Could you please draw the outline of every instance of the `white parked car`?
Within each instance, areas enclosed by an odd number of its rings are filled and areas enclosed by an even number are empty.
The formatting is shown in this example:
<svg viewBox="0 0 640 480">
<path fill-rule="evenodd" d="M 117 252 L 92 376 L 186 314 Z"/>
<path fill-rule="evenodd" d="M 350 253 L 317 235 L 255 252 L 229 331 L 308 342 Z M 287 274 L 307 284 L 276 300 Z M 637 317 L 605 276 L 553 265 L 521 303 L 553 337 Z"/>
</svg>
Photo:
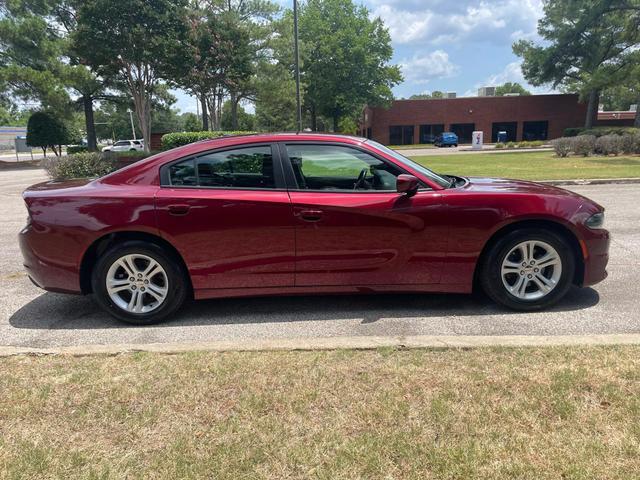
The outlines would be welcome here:
<svg viewBox="0 0 640 480">
<path fill-rule="evenodd" d="M 144 140 L 121 140 L 114 143 L 113 145 L 104 147 L 102 150 L 103 152 L 112 151 L 116 152 L 127 151 L 144 151 Z"/>
</svg>

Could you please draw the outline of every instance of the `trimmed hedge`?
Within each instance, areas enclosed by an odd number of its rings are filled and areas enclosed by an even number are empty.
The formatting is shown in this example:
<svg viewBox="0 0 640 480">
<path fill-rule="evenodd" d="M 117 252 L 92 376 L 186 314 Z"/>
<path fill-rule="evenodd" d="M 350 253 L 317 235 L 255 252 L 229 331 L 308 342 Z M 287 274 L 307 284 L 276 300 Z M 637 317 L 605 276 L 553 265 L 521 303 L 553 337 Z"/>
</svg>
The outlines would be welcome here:
<svg viewBox="0 0 640 480">
<path fill-rule="evenodd" d="M 640 128 L 632 127 L 596 127 L 589 129 L 577 127 L 566 128 L 564 132 L 564 137 L 575 137 L 579 135 L 592 135 L 596 137 L 599 137 L 607 135 L 625 135 L 629 134 L 632 135 L 640 133 Z"/>
<path fill-rule="evenodd" d="M 167 150 L 200 141 L 218 138 L 225 136 L 242 135 L 255 133 L 257 132 L 243 131 L 201 131 L 197 132 L 181 132 L 171 133 L 163 135 L 161 139 L 162 149 Z"/>
</svg>

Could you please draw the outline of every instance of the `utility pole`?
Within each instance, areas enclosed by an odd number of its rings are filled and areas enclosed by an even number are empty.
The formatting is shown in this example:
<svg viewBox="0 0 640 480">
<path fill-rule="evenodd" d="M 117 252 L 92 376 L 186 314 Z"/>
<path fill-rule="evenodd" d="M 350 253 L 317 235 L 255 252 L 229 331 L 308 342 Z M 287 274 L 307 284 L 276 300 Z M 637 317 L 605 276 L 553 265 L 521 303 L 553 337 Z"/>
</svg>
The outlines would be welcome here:
<svg viewBox="0 0 640 480">
<path fill-rule="evenodd" d="M 296 92 L 297 118 L 297 128 L 298 132 L 302 132 L 302 115 L 301 104 L 300 81 L 299 54 L 298 23 L 298 11 L 297 0 L 293 0 L 294 29 L 294 39 L 295 61 Z"/>
<path fill-rule="evenodd" d="M 133 118 L 132 111 L 131 109 L 126 110 L 128 111 L 130 118 L 131 126 L 132 130 L 133 140 L 136 140 L 136 136 L 134 124 Z"/>
</svg>

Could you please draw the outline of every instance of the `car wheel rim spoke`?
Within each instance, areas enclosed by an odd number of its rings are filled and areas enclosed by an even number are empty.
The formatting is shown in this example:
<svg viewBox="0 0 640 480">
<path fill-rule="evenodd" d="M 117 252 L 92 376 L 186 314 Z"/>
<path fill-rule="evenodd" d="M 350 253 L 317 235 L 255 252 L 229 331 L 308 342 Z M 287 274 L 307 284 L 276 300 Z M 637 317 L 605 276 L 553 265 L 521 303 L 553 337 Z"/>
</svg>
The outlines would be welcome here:
<svg viewBox="0 0 640 480">
<path fill-rule="evenodd" d="M 562 274 L 562 263 L 561 258 L 556 249 L 546 242 L 529 240 L 518 244 L 511 249 L 503 259 L 501 265 L 501 274 L 503 285 L 511 295 L 521 300 L 532 301 L 537 300 L 547 295 L 556 288 Z"/>
<path fill-rule="evenodd" d="M 108 270 L 105 283 L 108 295 L 114 304 L 126 312 L 136 314 L 143 314 L 151 312 L 160 307 L 166 299 L 169 289 L 168 277 L 161 264 L 149 256 L 140 254 L 129 254 L 117 259 Z"/>
</svg>

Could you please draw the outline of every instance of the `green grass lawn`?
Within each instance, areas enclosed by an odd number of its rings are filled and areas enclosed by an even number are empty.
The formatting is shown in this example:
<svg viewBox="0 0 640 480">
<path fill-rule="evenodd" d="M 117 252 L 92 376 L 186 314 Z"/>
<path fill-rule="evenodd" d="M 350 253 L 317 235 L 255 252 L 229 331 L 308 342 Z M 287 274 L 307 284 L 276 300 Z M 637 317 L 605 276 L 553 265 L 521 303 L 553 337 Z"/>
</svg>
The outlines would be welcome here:
<svg viewBox="0 0 640 480">
<path fill-rule="evenodd" d="M 463 154 L 437 155 L 411 157 L 416 161 L 439 173 L 469 176 L 483 176 L 539 180 L 612 178 L 619 178 L 640 177 L 640 156 L 595 157 L 577 157 L 559 158 L 551 151 L 535 152 Z"/>
<path fill-rule="evenodd" d="M 153 354 L 77 357 L 61 356 L 0 358 L 0 479 L 92 478 L 345 479 L 363 478 L 398 479 L 635 479 L 640 471 L 640 346 L 619 347 L 521 348 L 362 351 Z"/>
</svg>

